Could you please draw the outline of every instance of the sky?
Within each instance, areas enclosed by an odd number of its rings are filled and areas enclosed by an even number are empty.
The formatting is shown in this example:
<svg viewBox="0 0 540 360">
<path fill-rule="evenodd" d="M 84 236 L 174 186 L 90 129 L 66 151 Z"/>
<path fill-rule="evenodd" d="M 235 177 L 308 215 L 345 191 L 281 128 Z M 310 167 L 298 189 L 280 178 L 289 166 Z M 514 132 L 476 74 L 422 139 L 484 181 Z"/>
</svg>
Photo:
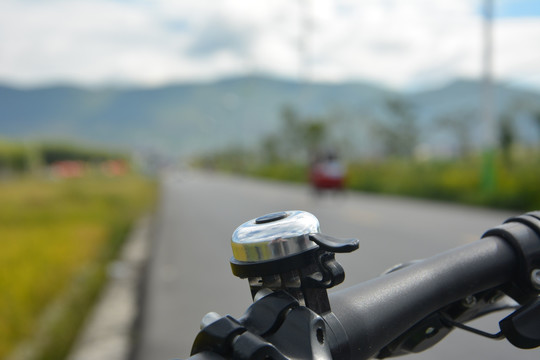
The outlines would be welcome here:
<svg viewBox="0 0 540 360">
<path fill-rule="evenodd" d="M 335 82 L 366 81 L 397 89 L 417 89 L 433 87 L 457 78 L 480 78 L 482 74 L 482 1 L 470 0 L 222 0 L 1 0 L 0 8 L 0 83 L 25 87 L 41 86 L 60 83 L 87 86 L 131 85 L 151 87 L 180 82 L 208 81 L 240 75 L 265 74 L 294 80 Z M 494 0 L 495 16 L 493 35 L 493 75 L 496 80 L 540 89 L 540 0 Z"/>
</svg>

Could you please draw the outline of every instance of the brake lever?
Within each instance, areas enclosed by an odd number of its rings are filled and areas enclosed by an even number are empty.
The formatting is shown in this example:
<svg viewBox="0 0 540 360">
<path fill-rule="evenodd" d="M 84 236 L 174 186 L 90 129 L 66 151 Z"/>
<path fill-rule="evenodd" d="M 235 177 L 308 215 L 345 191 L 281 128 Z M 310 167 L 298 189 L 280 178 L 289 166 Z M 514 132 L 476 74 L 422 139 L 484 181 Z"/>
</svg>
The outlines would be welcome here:
<svg viewBox="0 0 540 360">
<path fill-rule="evenodd" d="M 519 348 L 526 349 L 534 348 L 540 346 L 540 298 L 536 298 L 513 313 L 504 319 L 499 324 L 502 332 L 511 344 Z"/>
</svg>

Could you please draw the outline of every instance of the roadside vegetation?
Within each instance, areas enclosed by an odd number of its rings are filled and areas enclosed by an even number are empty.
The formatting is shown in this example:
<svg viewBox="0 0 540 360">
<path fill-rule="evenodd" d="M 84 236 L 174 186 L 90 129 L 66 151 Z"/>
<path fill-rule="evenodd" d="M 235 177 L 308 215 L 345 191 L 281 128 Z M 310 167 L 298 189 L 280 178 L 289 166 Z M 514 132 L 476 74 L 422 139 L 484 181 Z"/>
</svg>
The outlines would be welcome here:
<svg viewBox="0 0 540 360">
<path fill-rule="evenodd" d="M 0 359 L 61 359 L 66 356 L 84 320 L 106 280 L 108 264 L 115 259 L 134 221 L 152 206 L 155 190 L 152 181 L 137 175 L 131 168 L 128 158 L 116 153 L 108 153 L 64 145 L 25 145 L 3 141 L 0 145 L 0 256 L 0 287 L 2 291 L 0 298 Z"/>
<path fill-rule="evenodd" d="M 348 178 L 347 182 L 350 189 L 363 191 L 426 198 L 497 208 L 514 209 L 520 211 L 530 211 L 540 208 L 540 155 L 534 158 L 524 157 L 518 157 L 512 166 L 506 166 L 501 155 L 497 154 L 494 161 L 492 180 L 485 179 L 484 161 L 479 155 L 463 160 L 406 161 L 402 159 L 396 159 L 383 162 L 373 161 L 354 162 L 349 165 Z M 490 185 L 485 183 L 494 182 Z"/>
<path fill-rule="evenodd" d="M 367 129 L 376 149 L 368 155 L 349 155 L 346 141 L 332 133 L 335 116 L 319 117 L 300 116 L 294 109 L 284 108 L 282 115 L 282 127 L 268 136 L 255 148 L 245 148 L 233 147 L 199 156 L 193 162 L 195 166 L 253 176 L 279 180 L 308 183 L 311 158 L 320 148 L 337 150 L 347 168 L 346 188 L 359 191 L 425 198 L 484 206 L 528 211 L 540 208 L 540 112 L 530 113 L 537 125 L 539 142 L 535 143 L 522 143 L 513 130 L 513 113 L 505 113 L 499 120 L 498 138 L 495 148 L 488 152 L 472 145 L 471 134 L 470 113 L 450 114 L 438 121 L 438 126 L 447 130 L 448 137 L 454 138 L 453 152 L 443 154 L 422 150 L 420 146 L 419 127 L 412 108 L 398 99 L 390 99 L 387 104 L 389 116 L 382 121 L 376 121 Z"/>
</svg>

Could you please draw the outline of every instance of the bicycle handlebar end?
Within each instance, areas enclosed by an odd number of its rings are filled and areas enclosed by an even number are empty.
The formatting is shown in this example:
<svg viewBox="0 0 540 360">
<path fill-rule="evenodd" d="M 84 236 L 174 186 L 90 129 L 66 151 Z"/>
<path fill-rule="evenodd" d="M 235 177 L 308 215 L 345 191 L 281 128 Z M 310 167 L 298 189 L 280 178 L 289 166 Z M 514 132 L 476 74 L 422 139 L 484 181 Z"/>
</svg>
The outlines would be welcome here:
<svg viewBox="0 0 540 360">
<path fill-rule="evenodd" d="M 517 301 L 522 304 L 527 302 L 538 296 L 540 292 L 540 283 L 534 275 L 540 270 L 540 211 L 538 211 L 515 217 L 510 218 L 501 225 L 487 231 L 482 237 L 496 236 L 503 239 L 511 246 L 518 256 L 518 273 L 516 278 L 504 291 Z"/>
</svg>

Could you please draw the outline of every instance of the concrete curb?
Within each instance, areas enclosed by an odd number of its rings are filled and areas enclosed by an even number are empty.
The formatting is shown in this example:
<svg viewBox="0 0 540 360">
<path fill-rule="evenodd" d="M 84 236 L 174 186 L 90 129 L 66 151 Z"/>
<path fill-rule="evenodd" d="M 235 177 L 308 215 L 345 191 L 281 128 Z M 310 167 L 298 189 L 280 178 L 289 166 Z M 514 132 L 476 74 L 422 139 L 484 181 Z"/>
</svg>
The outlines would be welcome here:
<svg viewBox="0 0 540 360">
<path fill-rule="evenodd" d="M 139 311 L 139 301 L 138 301 L 140 281 L 149 253 L 149 239 L 151 224 L 151 216 L 146 216 L 138 221 L 128 238 L 117 261 L 111 264 L 109 271 L 109 280 L 98 302 L 87 321 L 67 360 L 93 360 L 97 359 L 118 360 L 126 360 L 130 358 L 132 347 L 133 331 Z"/>
</svg>

